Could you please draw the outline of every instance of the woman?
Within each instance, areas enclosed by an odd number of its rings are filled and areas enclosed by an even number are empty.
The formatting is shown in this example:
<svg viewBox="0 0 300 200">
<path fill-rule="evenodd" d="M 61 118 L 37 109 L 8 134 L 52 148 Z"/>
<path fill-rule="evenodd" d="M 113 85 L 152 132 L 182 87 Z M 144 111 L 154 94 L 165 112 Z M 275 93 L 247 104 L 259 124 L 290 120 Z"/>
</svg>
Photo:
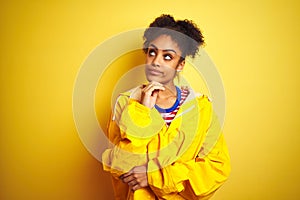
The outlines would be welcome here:
<svg viewBox="0 0 300 200">
<path fill-rule="evenodd" d="M 180 88 L 174 84 L 175 77 L 184 68 L 186 56 L 195 57 L 199 47 L 204 43 L 202 34 L 195 24 L 188 20 L 182 20 L 175 21 L 171 15 L 162 15 L 156 19 L 144 33 L 144 51 L 146 55 L 145 73 L 148 83 L 121 94 L 117 100 L 112 119 L 109 124 L 108 129 L 109 139 L 114 145 L 103 153 L 104 169 L 112 174 L 116 199 L 209 199 L 228 177 L 230 170 L 229 156 L 217 118 L 213 111 L 210 100 L 205 95 L 197 95 L 191 88 L 185 87 Z"/>
</svg>

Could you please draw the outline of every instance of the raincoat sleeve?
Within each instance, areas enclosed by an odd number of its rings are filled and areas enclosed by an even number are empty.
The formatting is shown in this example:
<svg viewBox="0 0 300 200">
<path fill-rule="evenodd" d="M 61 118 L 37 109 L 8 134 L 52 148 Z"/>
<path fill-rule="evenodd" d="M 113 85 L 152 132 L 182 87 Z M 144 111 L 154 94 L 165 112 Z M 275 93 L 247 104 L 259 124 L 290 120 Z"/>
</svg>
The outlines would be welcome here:
<svg viewBox="0 0 300 200">
<path fill-rule="evenodd" d="M 109 171 L 115 178 L 127 172 L 136 166 L 142 165 L 147 163 L 147 144 L 163 125 L 163 121 L 153 120 L 159 118 L 158 113 L 142 105 L 137 101 L 133 99 L 130 99 L 126 96 L 121 96 L 116 103 L 114 112 L 111 120 L 108 126 L 108 136 L 112 146 L 102 154 L 102 158 L 104 166 L 104 170 Z"/>
<path fill-rule="evenodd" d="M 155 194 L 163 198 L 169 198 L 175 195 L 183 196 L 186 199 L 202 199 L 211 195 L 222 185 L 229 175 L 230 171 L 230 160 L 226 144 L 225 143 L 223 135 L 220 131 L 220 126 L 216 116 L 214 114 L 211 118 L 205 137 L 201 139 L 200 135 L 195 139 L 195 143 L 194 142 L 185 154 L 184 154 L 173 163 L 165 167 L 160 167 L 165 158 L 158 157 L 154 159 L 149 160 L 148 165 L 148 169 L 152 169 L 148 173 L 148 183 Z M 202 143 L 199 147 L 195 144 L 198 142 Z M 185 137 L 177 137 L 177 139 L 183 138 Z M 198 152 L 194 155 L 191 155 L 195 152 Z M 185 160 L 181 158 L 185 156 Z"/>
</svg>

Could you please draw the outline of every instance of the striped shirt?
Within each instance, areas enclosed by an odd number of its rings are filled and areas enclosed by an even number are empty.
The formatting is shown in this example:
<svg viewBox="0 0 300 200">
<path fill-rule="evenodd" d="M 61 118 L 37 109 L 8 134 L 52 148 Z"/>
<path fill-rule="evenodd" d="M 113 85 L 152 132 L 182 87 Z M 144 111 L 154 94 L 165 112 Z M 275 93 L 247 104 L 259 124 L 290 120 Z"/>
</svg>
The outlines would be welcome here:
<svg viewBox="0 0 300 200">
<path fill-rule="evenodd" d="M 160 106 L 155 105 L 155 107 L 159 112 L 164 120 L 167 126 L 171 126 L 170 125 L 172 121 L 175 117 L 180 107 L 184 102 L 188 96 L 189 94 L 189 90 L 186 88 L 180 88 L 176 86 L 177 93 L 177 97 L 175 102 L 173 106 L 170 108 L 165 109 L 158 107 Z"/>
</svg>

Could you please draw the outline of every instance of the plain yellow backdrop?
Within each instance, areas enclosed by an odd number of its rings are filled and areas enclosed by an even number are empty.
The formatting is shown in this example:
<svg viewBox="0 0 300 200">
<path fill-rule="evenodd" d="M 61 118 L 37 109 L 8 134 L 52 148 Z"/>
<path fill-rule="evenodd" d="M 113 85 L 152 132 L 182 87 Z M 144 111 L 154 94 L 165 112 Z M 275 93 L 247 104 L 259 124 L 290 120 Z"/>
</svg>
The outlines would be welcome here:
<svg viewBox="0 0 300 200">
<path fill-rule="evenodd" d="M 163 13 L 169 13 L 180 19 L 186 18 L 191 19 L 198 24 L 204 33 L 207 44 L 205 48 L 215 63 L 222 77 L 226 93 L 226 117 L 224 130 L 232 161 L 232 172 L 229 179 L 213 198 L 217 200 L 254 199 L 296 199 L 299 195 L 299 153 L 300 133 L 299 122 L 299 67 L 300 3 L 295 0 L 279 1 L 275 0 L 229 1 L 205 1 L 201 0 L 173 1 L 139 1 L 135 0 L 123 1 L 18 1 L 0 2 L 0 39 L 1 43 L 0 62 L 0 86 L 1 90 L 0 107 L 1 114 L 0 139 L 0 199 L 6 200 L 35 199 L 70 199 L 75 200 L 112 199 L 112 189 L 110 185 L 109 175 L 103 172 L 101 164 L 91 156 L 79 139 L 74 123 L 72 112 L 72 95 L 75 79 L 82 63 L 96 46 L 108 38 L 123 31 L 147 26 L 156 17 Z"/>
</svg>

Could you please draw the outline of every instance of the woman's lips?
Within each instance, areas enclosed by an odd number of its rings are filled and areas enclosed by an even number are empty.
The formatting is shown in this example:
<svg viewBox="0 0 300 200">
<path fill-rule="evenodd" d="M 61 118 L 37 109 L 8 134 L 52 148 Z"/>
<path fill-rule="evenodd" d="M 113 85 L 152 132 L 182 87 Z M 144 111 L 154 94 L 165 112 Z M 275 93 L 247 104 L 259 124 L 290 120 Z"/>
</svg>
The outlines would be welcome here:
<svg viewBox="0 0 300 200">
<path fill-rule="evenodd" d="M 148 70 L 149 74 L 154 75 L 160 75 L 163 73 L 158 70 L 152 69 L 150 69 Z"/>
</svg>

